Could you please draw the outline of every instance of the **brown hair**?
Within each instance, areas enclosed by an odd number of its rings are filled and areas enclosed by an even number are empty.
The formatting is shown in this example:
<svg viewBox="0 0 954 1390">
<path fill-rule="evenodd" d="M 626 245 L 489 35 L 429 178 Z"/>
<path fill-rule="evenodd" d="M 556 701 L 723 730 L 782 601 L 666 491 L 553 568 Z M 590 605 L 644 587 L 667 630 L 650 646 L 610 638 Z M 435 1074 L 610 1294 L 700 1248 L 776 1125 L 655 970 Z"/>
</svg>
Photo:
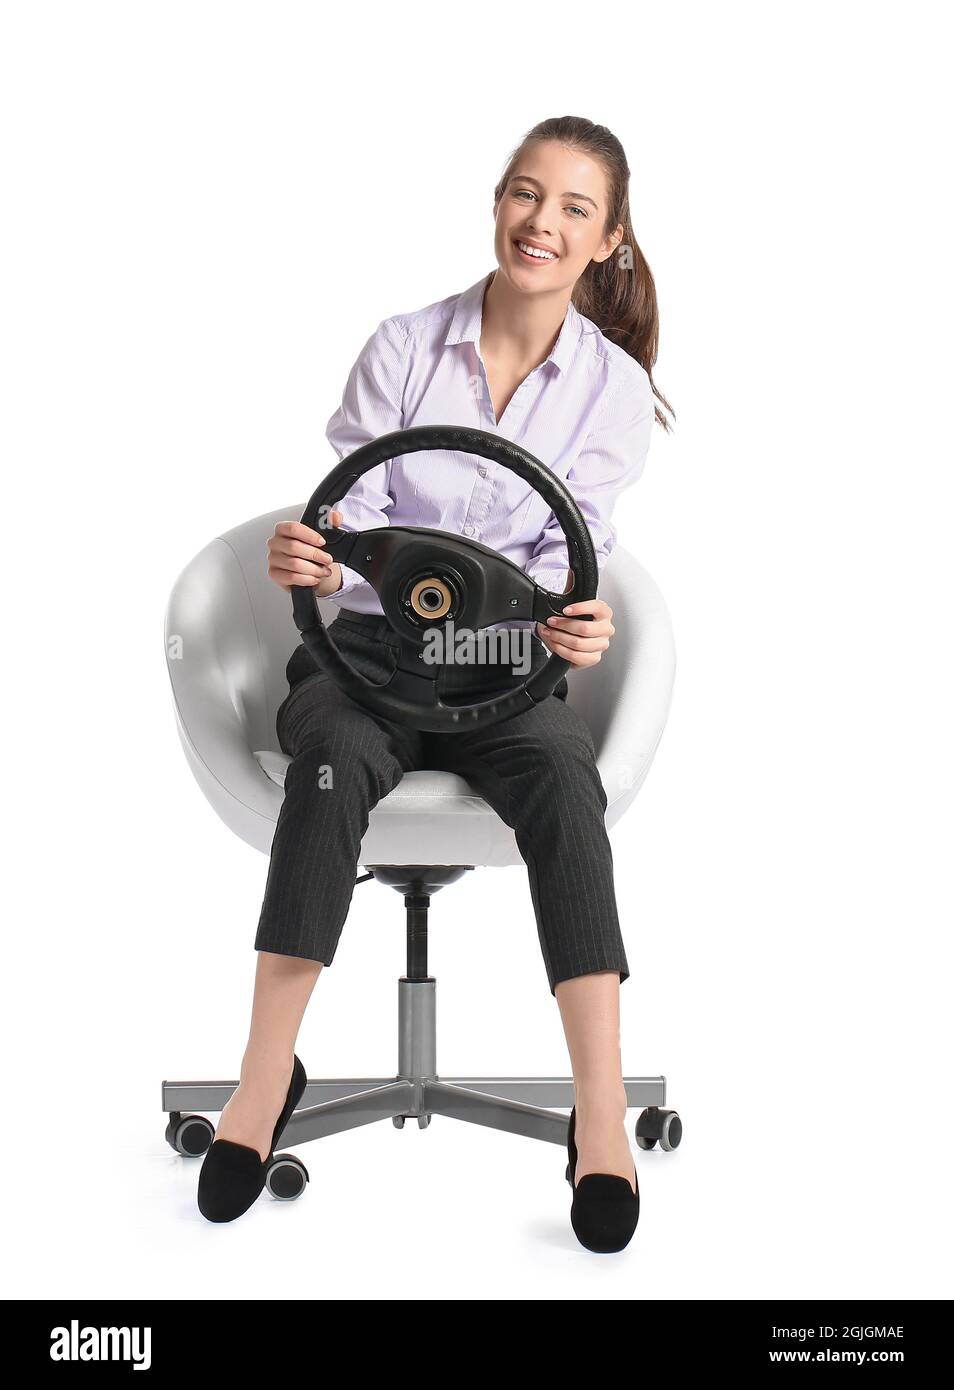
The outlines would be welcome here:
<svg viewBox="0 0 954 1390">
<path fill-rule="evenodd" d="M 609 205 L 603 235 L 608 237 L 620 223 L 623 227 L 623 238 L 616 250 L 601 264 L 592 260 L 573 288 L 572 301 L 578 311 L 597 325 L 604 335 L 636 359 L 647 373 L 654 396 L 675 420 L 675 412 L 653 383 L 652 370 L 658 351 L 658 310 L 653 276 L 633 233 L 629 203 L 630 171 L 622 145 L 607 128 L 580 117 L 565 116 L 546 119 L 529 130 L 511 156 L 493 195 L 495 211 L 522 154 L 533 143 L 555 141 L 589 155 L 603 165 L 608 185 Z M 654 416 L 667 432 L 671 425 L 657 404 Z"/>
</svg>

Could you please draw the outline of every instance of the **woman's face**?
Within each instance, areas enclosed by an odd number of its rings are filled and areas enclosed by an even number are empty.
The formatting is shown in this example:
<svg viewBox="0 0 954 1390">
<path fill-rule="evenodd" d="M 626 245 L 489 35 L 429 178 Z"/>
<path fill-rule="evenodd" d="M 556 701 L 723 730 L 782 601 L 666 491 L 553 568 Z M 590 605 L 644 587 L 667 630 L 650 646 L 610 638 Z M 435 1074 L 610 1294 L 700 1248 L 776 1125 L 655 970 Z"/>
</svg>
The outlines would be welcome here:
<svg viewBox="0 0 954 1390">
<path fill-rule="evenodd" d="M 623 237 L 623 227 L 619 225 L 605 238 L 603 232 L 608 212 L 607 179 L 601 165 L 591 157 L 552 141 L 531 144 L 518 158 L 495 210 L 495 254 L 501 272 L 519 292 L 570 290 L 592 260 L 607 260 Z M 537 257 L 520 249 L 519 243 L 551 253 Z"/>
</svg>

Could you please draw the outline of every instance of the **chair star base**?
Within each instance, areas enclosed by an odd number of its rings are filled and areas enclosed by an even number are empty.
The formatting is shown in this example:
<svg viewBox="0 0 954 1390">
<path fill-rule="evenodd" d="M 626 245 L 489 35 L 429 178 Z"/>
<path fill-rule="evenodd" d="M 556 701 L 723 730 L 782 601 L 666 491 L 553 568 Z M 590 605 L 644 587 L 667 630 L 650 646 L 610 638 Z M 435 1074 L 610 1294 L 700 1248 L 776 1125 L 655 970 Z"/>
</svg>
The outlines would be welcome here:
<svg viewBox="0 0 954 1390">
<path fill-rule="evenodd" d="M 552 1107 L 572 1108 L 575 1100 L 573 1077 L 441 1077 L 436 1070 L 436 978 L 399 980 L 399 1061 L 397 1073 L 389 1077 L 309 1080 L 300 1104 L 279 1139 L 284 1148 L 389 1118 L 401 1128 L 407 1119 L 416 1118 L 423 1129 L 435 1114 L 559 1145 L 566 1146 L 569 1117 Z M 220 1112 L 238 1085 L 238 1081 L 165 1081 L 162 1087 L 162 1109 L 167 1112 Z M 624 1077 L 628 1107 L 663 1107 L 666 1100 L 666 1076 Z"/>
<path fill-rule="evenodd" d="M 436 979 L 427 973 L 428 913 L 431 896 L 457 880 L 474 866 L 367 865 L 376 880 L 401 892 L 405 903 L 407 974 L 398 980 L 398 1068 L 391 1077 L 309 1080 L 299 1106 L 280 1137 L 281 1147 L 310 1141 L 387 1118 L 398 1128 L 414 1117 L 423 1129 L 436 1114 L 566 1147 L 569 1118 L 552 1107 L 571 1109 L 575 1102 L 573 1077 L 442 1077 L 437 1073 Z M 658 1136 L 663 1148 L 676 1147 L 682 1130 L 674 1111 L 656 1114 L 666 1103 L 666 1077 L 624 1077 L 627 1107 L 642 1107 L 651 1113 L 642 1115 L 636 1129 L 647 1144 Z M 182 1113 L 221 1112 L 239 1082 L 165 1082 L 162 1086 L 162 1106 L 174 1122 L 166 1137 L 174 1144 Z M 189 1152 L 199 1152 L 201 1143 L 211 1143 L 211 1125 L 196 1135 L 206 1122 L 195 1122 Z"/>
</svg>

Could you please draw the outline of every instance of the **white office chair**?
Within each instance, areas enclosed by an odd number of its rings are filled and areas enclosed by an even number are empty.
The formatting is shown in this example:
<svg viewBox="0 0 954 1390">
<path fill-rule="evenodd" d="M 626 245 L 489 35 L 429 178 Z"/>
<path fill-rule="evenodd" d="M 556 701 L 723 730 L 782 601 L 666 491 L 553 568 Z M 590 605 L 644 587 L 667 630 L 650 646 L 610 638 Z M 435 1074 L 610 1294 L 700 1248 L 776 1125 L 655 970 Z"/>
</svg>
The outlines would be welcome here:
<svg viewBox="0 0 954 1390">
<path fill-rule="evenodd" d="M 372 811 L 358 861 L 374 879 L 403 893 L 406 908 L 407 974 L 399 980 L 398 1071 L 386 1078 L 312 1080 L 282 1135 L 283 1143 L 304 1142 L 389 1116 L 399 1129 L 410 1116 L 424 1129 L 436 1113 L 566 1146 L 568 1117 L 551 1109 L 574 1105 L 573 1078 L 439 1077 L 436 1054 L 436 980 L 427 972 L 427 921 L 430 896 L 472 868 L 523 864 L 513 831 L 459 775 L 441 771 L 411 771 Z M 186 567 L 173 587 L 166 615 L 166 649 L 180 737 L 195 778 L 222 820 L 248 844 L 268 855 L 281 804 L 288 757 L 279 749 L 274 719 L 287 691 L 285 664 L 300 640 L 289 597 L 268 578 L 266 542 L 278 521 L 302 516 L 300 504 L 257 517 L 211 541 Z M 568 672 L 568 703 L 582 714 L 592 733 L 607 801 L 606 825 L 613 828 L 632 802 L 648 772 L 668 716 L 675 673 L 675 653 L 669 614 L 655 582 L 633 557 L 617 545 L 601 575 L 600 592 L 613 609 L 616 635 L 597 669 Z M 203 1154 L 214 1138 L 214 1126 L 200 1111 L 221 1112 L 239 1082 L 162 1082 L 162 1107 L 170 1115 L 165 1137 L 182 1154 Z M 625 1077 L 628 1106 L 646 1106 L 636 1124 L 638 1146 L 674 1149 L 682 1136 L 678 1113 L 665 1109 L 666 1077 Z M 308 1174 L 294 1155 L 276 1153 L 267 1184 L 272 1195 L 286 1199 L 300 1195 Z M 322 619 L 330 624 L 339 612 L 332 600 L 319 600 Z M 421 846 L 428 846 L 427 863 L 421 865 Z"/>
</svg>

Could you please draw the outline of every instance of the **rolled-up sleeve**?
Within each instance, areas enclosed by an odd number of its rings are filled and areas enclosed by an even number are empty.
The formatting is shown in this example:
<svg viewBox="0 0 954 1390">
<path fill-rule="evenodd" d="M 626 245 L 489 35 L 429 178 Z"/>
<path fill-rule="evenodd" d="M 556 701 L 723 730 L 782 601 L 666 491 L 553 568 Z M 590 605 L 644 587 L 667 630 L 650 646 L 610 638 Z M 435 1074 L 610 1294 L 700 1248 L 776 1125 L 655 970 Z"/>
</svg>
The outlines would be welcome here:
<svg viewBox="0 0 954 1390">
<path fill-rule="evenodd" d="M 405 336 L 399 324 L 390 319 L 382 321 L 363 347 L 349 374 L 341 404 L 328 422 L 325 435 L 341 461 L 362 446 L 386 434 L 404 427 L 403 400 L 405 376 Z M 395 500 L 390 491 L 390 461 L 386 461 L 363 475 L 335 506 L 343 515 L 342 529 L 356 531 L 389 525 L 388 513 Z M 341 564 L 342 586 L 330 598 L 336 602 L 367 581 L 362 575 Z"/>
<path fill-rule="evenodd" d="M 610 521 L 620 494 L 639 479 L 645 467 L 655 415 L 653 394 L 647 373 L 633 360 L 634 372 L 622 372 L 617 390 L 607 390 L 598 421 L 568 473 L 565 482 L 576 501 L 592 536 L 598 567 L 601 572 L 616 542 L 617 531 Z M 554 593 L 564 594 L 569 574 L 566 539 L 552 511 L 543 533 L 525 570 L 539 584 Z"/>
</svg>

